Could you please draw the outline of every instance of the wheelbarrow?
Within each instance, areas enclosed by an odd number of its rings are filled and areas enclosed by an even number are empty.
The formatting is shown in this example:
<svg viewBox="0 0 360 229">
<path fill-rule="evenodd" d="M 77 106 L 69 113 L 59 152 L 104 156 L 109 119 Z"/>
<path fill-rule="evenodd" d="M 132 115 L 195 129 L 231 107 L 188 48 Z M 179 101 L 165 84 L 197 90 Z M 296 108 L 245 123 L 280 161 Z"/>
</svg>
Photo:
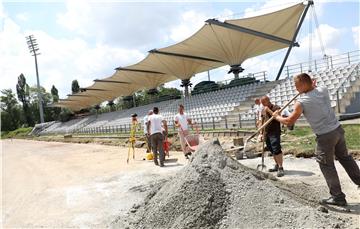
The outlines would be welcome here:
<svg viewBox="0 0 360 229">
<path fill-rule="evenodd" d="M 203 137 L 199 134 L 192 134 L 184 137 L 186 145 L 185 146 L 186 149 L 189 149 L 186 151 L 195 152 L 197 150 L 198 146 L 202 144 L 204 141 Z"/>
<path fill-rule="evenodd" d="M 204 138 L 200 135 L 199 130 L 197 125 L 195 126 L 196 130 L 196 134 L 190 134 L 186 136 L 184 136 L 185 144 L 185 152 L 188 153 L 192 153 L 196 151 L 199 145 L 202 145 L 200 144 L 204 143 Z M 183 133 L 183 130 L 180 126 L 180 129 Z"/>
</svg>

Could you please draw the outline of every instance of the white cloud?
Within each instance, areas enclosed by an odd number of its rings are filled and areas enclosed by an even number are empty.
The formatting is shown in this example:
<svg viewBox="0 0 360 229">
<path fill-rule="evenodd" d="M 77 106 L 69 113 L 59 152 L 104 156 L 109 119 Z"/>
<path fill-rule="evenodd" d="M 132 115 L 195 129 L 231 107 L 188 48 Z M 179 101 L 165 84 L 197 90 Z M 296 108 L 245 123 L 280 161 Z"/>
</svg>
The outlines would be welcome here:
<svg viewBox="0 0 360 229">
<path fill-rule="evenodd" d="M 2 0 L 0 0 L 0 31 L 3 31 L 4 25 L 5 12 L 4 9 L 3 5 Z"/>
<path fill-rule="evenodd" d="M 37 30 L 29 31 L 24 31 L 11 19 L 5 16 L 4 21 L 4 29 L 0 33 L 0 43 L 1 47 L 0 54 L 1 69 L 0 67 L 1 85 L 1 89 L 8 88 L 12 88 L 14 92 L 17 81 L 17 76 L 23 73 L 25 76 L 29 85 L 35 85 L 36 83 L 34 60 L 30 54 L 24 37 L 32 33 L 35 37 L 39 45 L 41 55 L 38 56 L 38 61 L 40 80 L 41 85 L 45 87 L 47 91 L 50 91 L 51 86 L 54 85 L 59 89 L 60 98 L 71 92 L 71 81 L 76 78 L 82 87 L 90 86 L 95 78 L 103 78 L 112 75 L 115 67 L 130 65 L 140 60 L 145 56 L 140 51 L 133 49 L 129 49 L 114 47 L 100 43 L 92 45 L 80 38 L 68 39 L 58 39 L 51 36 L 45 32 Z"/>
<path fill-rule="evenodd" d="M 352 27 L 353 37 L 354 43 L 357 48 L 359 48 L 360 46 L 360 26 L 355 26 L 357 27 Z"/>
<path fill-rule="evenodd" d="M 93 38 L 102 43 L 106 43 L 110 45 L 119 47 L 143 49 L 149 50 L 153 48 L 156 42 L 160 42 L 166 39 L 173 25 L 180 23 L 180 17 L 181 9 L 178 9 L 172 5 L 167 5 L 164 3 L 144 3 L 136 2 L 132 3 L 126 2 L 114 2 L 100 3 L 84 1 L 74 1 L 70 0 L 65 3 L 67 11 L 57 15 L 57 23 L 74 32 L 84 36 Z"/>
<path fill-rule="evenodd" d="M 245 9 L 245 12 L 244 17 L 252 17 L 261 15 L 280 10 L 288 7 L 297 3 L 299 3 L 299 1 L 279 0 L 268 0 L 270 1 L 265 1 L 264 4 L 259 7 L 257 6 L 259 5 L 258 3 L 252 7 Z"/>
<path fill-rule="evenodd" d="M 75 31 L 81 34 L 85 35 L 89 35 L 91 34 L 87 34 L 91 31 L 86 31 L 84 27 L 84 26 L 89 20 L 91 16 L 91 8 L 89 4 L 84 0 L 81 0 L 77 1 L 67 1 L 66 4 L 67 11 L 65 13 L 57 15 L 57 21 L 59 24 L 72 31 Z"/>
<path fill-rule="evenodd" d="M 322 52 L 321 48 L 320 37 L 323 43 L 325 50 L 325 54 L 332 55 L 339 54 L 340 50 L 338 49 L 338 45 L 341 38 L 341 35 L 344 29 L 340 28 L 336 28 L 331 26 L 327 24 L 320 24 L 319 27 L 314 30 L 314 32 L 303 37 L 299 42 L 301 47 L 299 48 L 294 48 L 297 52 L 296 54 L 305 59 L 303 54 L 308 54 L 309 50 L 310 42 L 309 38 L 311 37 L 312 52 L 314 56 L 322 56 Z M 320 32 L 320 36 L 319 35 Z"/>
<path fill-rule="evenodd" d="M 169 37 L 172 41 L 179 42 L 189 37 L 199 30 L 205 23 L 206 20 L 210 18 L 214 18 L 214 17 L 214 15 L 209 15 L 205 13 L 207 12 L 199 12 L 194 10 L 190 10 L 185 12 L 181 14 L 181 19 L 180 23 L 176 25 L 171 28 Z M 233 12 L 232 11 L 228 9 L 224 9 L 218 16 L 215 16 L 215 18 L 221 19 L 222 18 L 227 18 L 228 16 L 233 14 Z"/>
<path fill-rule="evenodd" d="M 200 13 L 192 10 L 184 13 L 181 16 L 182 19 L 180 23 L 172 28 L 169 37 L 174 41 L 178 42 L 183 40 L 187 38 L 192 35 L 204 25 L 204 21 L 209 18 L 207 18 L 203 13 Z"/>
<path fill-rule="evenodd" d="M 244 17 L 252 17 L 260 15 L 269 13 L 283 9 L 299 3 L 302 1 L 290 0 L 267 0 L 269 1 L 260 2 L 263 3 L 261 6 L 259 2 L 253 6 L 245 9 Z M 322 16 L 323 12 L 324 4 L 327 2 L 323 1 L 317 1 L 314 3 L 314 7 L 312 7 L 315 11 L 318 18 Z M 312 9 L 310 8 L 306 16 L 305 21 L 306 21 L 310 18 L 310 14 Z"/>
<path fill-rule="evenodd" d="M 28 18 L 28 14 L 24 13 L 20 13 L 16 15 L 16 18 L 21 21 L 28 21 L 29 17 Z"/>
</svg>

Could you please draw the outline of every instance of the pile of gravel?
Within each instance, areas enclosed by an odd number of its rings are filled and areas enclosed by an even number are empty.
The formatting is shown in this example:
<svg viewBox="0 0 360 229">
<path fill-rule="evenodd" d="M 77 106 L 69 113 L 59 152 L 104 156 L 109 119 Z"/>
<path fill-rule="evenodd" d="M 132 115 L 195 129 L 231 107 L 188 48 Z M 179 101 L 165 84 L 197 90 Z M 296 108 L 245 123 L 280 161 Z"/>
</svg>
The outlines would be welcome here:
<svg viewBox="0 0 360 229">
<path fill-rule="evenodd" d="M 130 211 L 125 219 L 117 219 L 112 226 L 116 228 L 255 228 L 277 228 L 281 227 L 290 228 L 296 228 L 345 227 L 347 221 L 327 213 L 320 212 L 316 208 L 303 204 L 277 187 L 268 179 L 261 178 L 233 159 L 224 154 L 223 150 L 217 140 L 209 141 L 199 148 L 192 158 L 190 163 L 181 170 L 170 180 L 152 190 L 142 204 L 134 206 Z"/>
</svg>

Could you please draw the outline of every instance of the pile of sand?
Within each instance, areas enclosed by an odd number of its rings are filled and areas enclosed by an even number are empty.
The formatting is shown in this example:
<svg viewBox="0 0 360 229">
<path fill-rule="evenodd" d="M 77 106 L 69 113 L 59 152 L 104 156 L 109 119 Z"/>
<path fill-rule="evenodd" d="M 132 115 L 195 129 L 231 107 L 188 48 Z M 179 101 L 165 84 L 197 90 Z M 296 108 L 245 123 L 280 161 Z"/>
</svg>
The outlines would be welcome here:
<svg viewBox="0 0 360 229">
<path fill-rule="evenodd" d="M 167 182 L 163 182 L 153 189 L 143 203 L 132 208 L 125 219 L 120 218 L 113 222 L 113 227 L 118 228 L 254 228 L 273 228 L 278 227 L 293 228 L 346 227 L 346 220 L 334 216 L 328 213 L 319 212 L 316 208 L 303 204 L 277 187 L 268 179 L 261 179 L 235 160 L 225 155 L 218 140 L 206 142 L 193 156 L 190 163 Z"/>
</svg>

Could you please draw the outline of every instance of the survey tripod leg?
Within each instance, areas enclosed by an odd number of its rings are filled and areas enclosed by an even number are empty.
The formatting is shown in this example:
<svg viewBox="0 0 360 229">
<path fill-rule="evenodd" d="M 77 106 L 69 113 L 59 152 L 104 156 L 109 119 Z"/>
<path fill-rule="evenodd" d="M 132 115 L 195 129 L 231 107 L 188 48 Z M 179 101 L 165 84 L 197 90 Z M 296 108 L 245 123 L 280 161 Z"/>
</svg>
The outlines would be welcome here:
<svg viewBox="0 0 360 229">
<path fill-rule="evenodd" d="M 129 163 L 130 153 L 132 149 L 133 156 L 133 159 L 135 159 L 135 145 L 136 139 L 134 137 L 130 137 L 129 140 L 128 155 L 127 159 L 127 163 Z"/>
</svg>

